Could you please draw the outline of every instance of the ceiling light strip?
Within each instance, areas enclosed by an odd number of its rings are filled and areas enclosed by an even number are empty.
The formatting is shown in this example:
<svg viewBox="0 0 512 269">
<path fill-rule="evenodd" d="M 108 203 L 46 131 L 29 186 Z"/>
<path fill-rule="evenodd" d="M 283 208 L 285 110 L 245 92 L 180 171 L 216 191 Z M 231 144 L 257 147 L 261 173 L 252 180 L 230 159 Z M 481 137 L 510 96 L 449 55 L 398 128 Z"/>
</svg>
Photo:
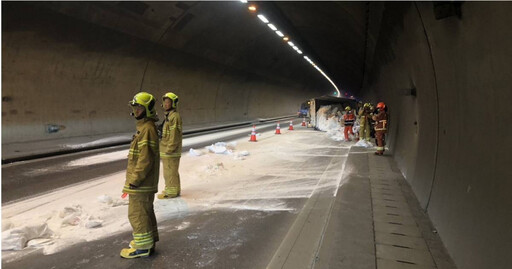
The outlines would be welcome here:
<svg viewBox="0 0 512 269">
<path fill-rule="evenodd" d="M 260 15 L 257 15 L 259 19 L 265 23 L 269 23 L 268 19 L 263 15 L 259 14 Z"/>
<path fill-rule="evenodd" d="M 280 37 L 285 37 L 283 39 L 283 40 L 287 41 L 288 45 L 294 49 L 297 53 L 302 55 L 303 53 L 293 42 L 289 41 L 288 42 L 289 38 L 284 36 L 282 32 L 278 30 L 276 26 L 270 23 L 268 19 L 263 15 L 262 14 L 258 14 L 257 16 L 262 22 L 266 23 L 268 27 L 274 31 Z M 307 56 L 303 56 L 303 58 L 309 62 L 316 69 L 329 81 L 336 90 L 338 94 L 338 96 L 342 96 L 338 88 L 330 78 Z M 247 1 L 245 0 L 241 0 L 242 3 L 247 3 Z"/>
</svg>

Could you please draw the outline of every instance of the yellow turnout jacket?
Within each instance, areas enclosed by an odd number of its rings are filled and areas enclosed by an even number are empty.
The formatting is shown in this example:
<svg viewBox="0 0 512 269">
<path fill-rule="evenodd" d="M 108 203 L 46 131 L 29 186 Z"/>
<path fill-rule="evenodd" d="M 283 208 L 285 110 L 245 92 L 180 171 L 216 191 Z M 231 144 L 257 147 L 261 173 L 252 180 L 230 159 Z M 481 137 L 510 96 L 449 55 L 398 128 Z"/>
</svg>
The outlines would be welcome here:
<svg viewBox="0 0 512 269">
<path fill-rule="evenodd" d="M 180 114 L 176 110 L 172 110 L 166 115 L 162 131 L 162 138 L 160 142 L 160 158 L 166 158 L 181 157 L 182 145 L 182 122 Z"/>
<path fill-rule="evenodd" d="M 137 121 L 136 126 L 137 131 L 132 140 L 129 151 L 125 185 L 124 184 L 123 193 L 133 194 L 144 193 L 144 194 L 155 193 L 158 191 L 159 170 L 160 162 L 159 155 L 158 136 L 154 118 L 145 118 Z"/>
</svg>

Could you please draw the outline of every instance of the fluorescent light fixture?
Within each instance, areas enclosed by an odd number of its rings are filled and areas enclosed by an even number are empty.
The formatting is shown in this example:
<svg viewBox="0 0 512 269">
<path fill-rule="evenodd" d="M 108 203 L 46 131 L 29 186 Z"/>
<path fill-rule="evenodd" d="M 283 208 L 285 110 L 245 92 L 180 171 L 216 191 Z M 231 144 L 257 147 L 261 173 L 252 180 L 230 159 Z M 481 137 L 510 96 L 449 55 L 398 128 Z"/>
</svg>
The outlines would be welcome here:
<svg viewBox="0 0 512 269">
<path fill-rule="evenodd" d="M 341 94 L 338 88 L 330 78 L 321 70 L 318 66 L 314 65 L 315 68 L 330 82 L 336 90 L 338 94 L 337 95 L 337 96 L 341 96 Z"/>
<path fill-rule="evenodd" d="M 284 41 L 288 41 L 290 39 L 286 36 L 284 37 L 283 38 Z"/>
<path fill-rule="evenodd" d="M 263 15 L 259 14 L 260 15 L 257 15 L 259 19 L 265 23 L 269 23 L 268 19 Z"/>
<path fill-rule="evenodd" d="M 281 37 L 285 36 L 284 35 L 282 32 L 278 31 L 276 31 L 276 34 Z"/>
<path fill-rule="evenodd" d="M 249 1 L 245 0 L 239 0 L 243 3 L 247 3 Z"/>
<path fill-rule="evenodd" d="M 274 31 L 277 31 L 277 29 L 274 25 L 269 23 L 268 26 L 270 28 Z"/>
<path fill-rule="evenodd" d="M 300 50 L 297 50 L 297 53 L 302 54 L 304 53 Z"/>
<path fill-rule="evenodd" d="M 295 46 L 294 43 L 293 44 L 290 40 L 289 42 L 287 42 L 291 47 Z"/>
<path fill-rule="evenodd" d="M 295 50 L 298 50 L 298 47 L 297 46 L 293 46 L 294 51 Z"/>
<path fill-rule="evenodd" d="M 256 7 L 255 5 L 251 5 L 247 8 L 252 12 L 255 12 L 257 8 Z"/>
</svg>

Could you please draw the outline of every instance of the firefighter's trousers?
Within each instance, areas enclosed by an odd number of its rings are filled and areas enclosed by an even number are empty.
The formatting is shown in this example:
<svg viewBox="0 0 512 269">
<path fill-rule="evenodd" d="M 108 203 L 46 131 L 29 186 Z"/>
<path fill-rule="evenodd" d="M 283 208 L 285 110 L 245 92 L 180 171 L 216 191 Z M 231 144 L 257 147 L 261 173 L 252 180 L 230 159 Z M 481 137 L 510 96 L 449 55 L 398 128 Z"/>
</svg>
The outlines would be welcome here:
<svg viewBox="0 0 512 269">
<path fill-rule="evenodd" d="M 163 166 L 163 173 L 165 181 L 165 188 L 163 192 L 166 196 L 174 197 L 180 195 L 181 188 L 180 183 L 179 167 L 180 157 L 174 157 L 170 158 L 161 158 Z"/>
<path fill-rule="evenodd" d="M 133 236 L 135 244 L 132 248 L 141 249 L 149 249 L 153 247 L 155 242 L 159 241 L 158 229 L 153 205 L 154 197 L 154 193 L 150 193 L 146 194 L 129 194 L 128 217 L 133 230 Z"/>
<path fill-rule="evenodd" d="M 352 129 L 353 129 L 353 126 L 349 126 L 347 124 L 344 128 L 344 133 L 345 141 L 349 141 L 349 135 L 347 134 L 351 133 L 350 134 L 354 135 L 354 133 Z"/>
<path fill-rule="evenodd" d="M 377 142 L 377 148 L 376 146 L 377 152 L 382 154 L 384 152 L 385 140 L 385 132 L 383 131 L 377 131 L 376 130 L 375 135 Z"/>
<path fill-rule="evenodd" d="M 360 126 L 359 133 L 359 137 L 361 140 L 364 139 L 367 141 L 370 141 L 370 126 L 368 122 L 362 122 L 362 124 Z"/>
</svg>

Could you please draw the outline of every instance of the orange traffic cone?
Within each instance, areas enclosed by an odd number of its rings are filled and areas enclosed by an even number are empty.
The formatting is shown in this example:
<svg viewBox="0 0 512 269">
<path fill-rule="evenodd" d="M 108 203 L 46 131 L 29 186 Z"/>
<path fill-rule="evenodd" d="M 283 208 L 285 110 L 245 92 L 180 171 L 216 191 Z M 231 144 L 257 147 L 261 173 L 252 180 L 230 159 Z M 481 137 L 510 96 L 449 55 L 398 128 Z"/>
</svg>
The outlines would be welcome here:
<svg viewBox="0 0 512 269">
<path fill-rule="evenodd" d="M 303 116 L 303 120 L 301 126 L 306 126 L 305 116 L 304 118 Z"/>
<path fill-rule="evenodd" d="M 280 124 L 278 120 L 277 124 L 275 134 L 281 134 L 280 129 Z"/>
<path fill-rule="evenodd" d="M 289 129 L 287 130 L 294 130 L 292 121 L 290 121 Z"/>
<path fill-rule="evenodd" d="M 257 142 L 256 136 L 256 132 L 255 125 L 253 125 L 253 126 L 250 139 L 249 142 Z"/>
</svg>

